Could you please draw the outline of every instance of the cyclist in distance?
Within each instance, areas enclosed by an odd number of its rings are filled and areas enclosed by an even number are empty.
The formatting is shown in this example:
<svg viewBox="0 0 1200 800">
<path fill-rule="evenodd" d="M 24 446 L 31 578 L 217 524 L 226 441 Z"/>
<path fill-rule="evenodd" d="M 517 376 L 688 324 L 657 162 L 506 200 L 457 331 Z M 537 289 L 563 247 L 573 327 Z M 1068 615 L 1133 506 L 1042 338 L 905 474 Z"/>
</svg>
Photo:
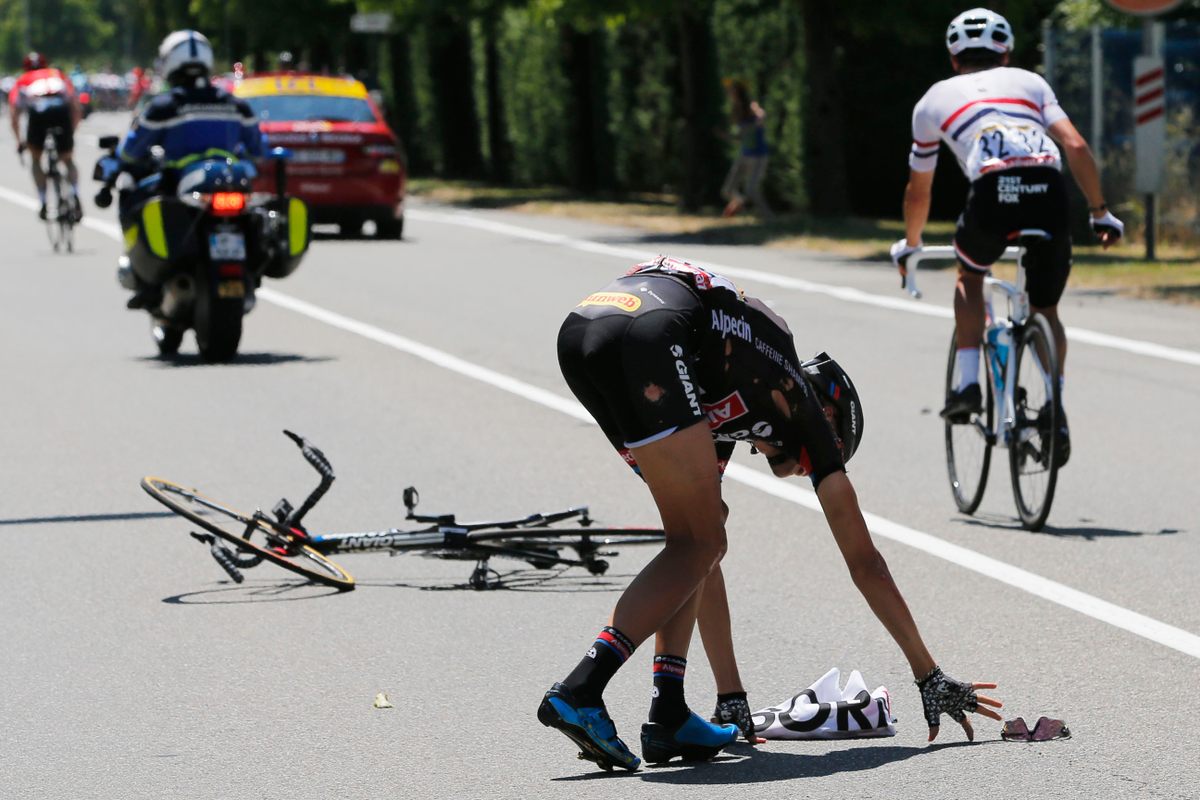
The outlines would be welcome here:
<svg viewBox="0 0 1200 800">
<path fill-rule="evenodd" d="M 129 171 L 137 178 L 159 171 L 163 174 L 163 184 L 157 191 L 172 191 L 172 183 L 187 167 L 204 159 L 254 157 L 262 155 L 262 137 L 255 114 L 247 104 L 212 84 L 213 50 L 204 34 L 189 30 L 179 30 L 168 35 L 160 45 L 156 69 L 167 79 L 170 89 L 149 101 L 134 122 L 117 152 Z M 159 288 L 138 284 L 128 308 L 143 308 L 152 305 Z M 121 212 L 126 212 L 141 199 L 135 195 L 125 197 L 123 192 Z M 119 277 L 127 287 L 137 276 L 131 270 Z M 150 151 L 156 146 L 163 148 L 161 159 L 156 160 Z"/>
<path fill-rule="evenodd" d="M 23 60 L 23 72 L 9 93 L 10 119 L 14 136 L 18 142 L 18 154 L 28 149 L 31 156 L 31 170 L 40 202 L 39 219 L 47 219 L 47 178 L 42 162 L 42 156 L 47 135 L 52 131 L 59 159 L 66 167 L 71 202 L 76 222 L 82 218 L 82 209 L 78 195 L 78 170 L 73 159 L 74 131 L 82 117 L 82 109 L 70 79 L 59 69 L 51 67 L 45 56 L 37 52 L 30 52 Z M 21 138 L 19 122 L 22 111 L 27 115 L 26 136 Z"/>
<path fill-rule="evenodd" d="M 952 422 L 965 422 L 982 410 L 982 391 L 978 383 L 980 347 L 985 327 L 984 278 L 1009 244 L 1008 236 L 1021 228 L 1045 229 L 1053 238 L 1029 246 L 1025 259 L 1030 306 L 1048 320 L 1057 341 L 1060 387 L 1068 340 L 1056 308 L 1066 285 L 1072 261 L 1067 190 L 1061 173 L 1063 155 L 1088 203 L 1092 227 L 1106 248 L 1122 237 L 1124 225 L 1106 207 L 1096 164 L 1087 143 L 1065 114 L 1047 82 L 1035 73 L 1007 66 L 1014 43 L 1012 28 L 1003 16 L 978 7 L 958 15 L 947 28 L 946 42 L 955 76 L 934 84 L 918 102 L 912 116 L 913 142 L 909 158 L 910 175 L 904 198 L 905 237 L 892 246 L 891 255 L 903 276 L 905 259 L 922 244 L 922 233 L 929 214 L 934 171 L 941 141 L 953 152 L 971 185 L 953 240 L 959 266 L 954 304 L 960 385 L 951 388 L 941 415 Z M 1070 457 L 1069 432 L 1063 415 L 1058 432 L 1062 465 Z"/>
<path fill-rule="evenodd" d="M 619 738 L 601 696 L 608 682 L 642 642 L 654 635 L 653 688 L 648 722 L 641 730 L 642 755 L 650 762 L 711 757 L 737 738 L 736 726 L 710 724 L 688 709 L 683 688 L 689 644 L 698 619 L 711 663 L 732 662 L 728 605 L 719 563 L 726 550 L 726 507 L 721 496 L 721 474 L 737 441 L 746 441 L 765 456 L 776 477 L 809 476 L 830 529 L 858 589 L 906 657 L 920 690 L 931 741 L 937 734 L 941 712 L 949 713 L 974 738 L 967 711 L 1000 719 L 989 707 L 1001 704 L 974 691 L 994 684 L 959 682 L 943 673 L 924 643 L 906 605 L 868 531 L 844 465 L 860 445 L 863 432 L 863 409 L 849 376 L 825 352 L 801 364 L 788 325 L 759 300 L 744 296 L 728 279 L 679 260 L 661 257 L 639 266 L 579 303 L 561 326 L 558 341 L 559 364 L 570 389 L 593 416 L 613 446 L 645 481 L 661 514 L 667 544 L 623 592 L 609 620 L 573 671 L 547 691 L 537 712 L 541 723 L 559 729 L 579 746 L 584 756 L 607 768 L 636 769 L 641 762 Z M 710 639 L 708 631 L 727 633 Z"/>
</svg>

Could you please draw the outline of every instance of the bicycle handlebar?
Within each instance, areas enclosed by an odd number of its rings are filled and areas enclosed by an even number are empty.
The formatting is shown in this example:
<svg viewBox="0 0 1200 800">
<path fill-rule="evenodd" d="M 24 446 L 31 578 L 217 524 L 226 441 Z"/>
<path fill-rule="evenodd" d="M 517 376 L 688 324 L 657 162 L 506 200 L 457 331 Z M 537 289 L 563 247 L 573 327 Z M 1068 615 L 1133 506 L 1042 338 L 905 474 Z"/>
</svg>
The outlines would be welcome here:
<svg viewBox="0 0 1200 800">
<path fill-rule="evenodd" d="M 949 260 L 957 258 L 954 247 L 947 245 L 942 246 L 923 246 L 918 248 L 906 257 L 904 264 L 906 271 L 901 288 L 906 290 L 915 299 L 920 300 L 923 296 L 917 285 L 916 273 L 920 262 L 924 260 L 935 259 Z M 1019 258 L 1021 251 L 1021 247 L 1007 247 L 1001 258 Z"/>
<path fill-rule="evenodd" d="M 329 489 L 335 479 L 335 475 L 329 461 L 322 452 L 301 436 L 291 431 L 282 431 L 299 446 L 305 459 L 321 476 L 320 483 L 312 492 L 299 509 L 289 515 L 284 524 L 290 527 L 295 527 L 303 530 L 302 519 L 315 505 Z"/>
</svg>

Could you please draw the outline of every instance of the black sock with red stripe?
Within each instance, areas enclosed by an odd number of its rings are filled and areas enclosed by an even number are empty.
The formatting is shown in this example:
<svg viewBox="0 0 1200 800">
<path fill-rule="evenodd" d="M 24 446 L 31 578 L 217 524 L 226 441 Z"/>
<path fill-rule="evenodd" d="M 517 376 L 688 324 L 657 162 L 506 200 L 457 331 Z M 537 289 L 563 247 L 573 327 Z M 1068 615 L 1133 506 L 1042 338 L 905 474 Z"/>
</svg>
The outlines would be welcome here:
<svg viewBox="0 0 1200 800">
<path fill-rule="evenodd" d="M 617 629 L 605 626 L 597 637 L 592 647 L 573 671 L 562 682 L 572 693 L 582 707 L 601 706 L 601 696 L 608 683 L 618 670 L 632 654 L 635 648 L 632 642 Z"/>
<path fill-rule="evenodd" d="M 690 712 L 685 700 L 684 689 L 684 679 L 687 662 L 685 658 L 669 655 L 655 655 L 653 667 L 653 686 L 652 701 L 649 713 L 649 722 L 660 724 L 673 729 L 684 723 L 688 719 Z"/>
</svg>

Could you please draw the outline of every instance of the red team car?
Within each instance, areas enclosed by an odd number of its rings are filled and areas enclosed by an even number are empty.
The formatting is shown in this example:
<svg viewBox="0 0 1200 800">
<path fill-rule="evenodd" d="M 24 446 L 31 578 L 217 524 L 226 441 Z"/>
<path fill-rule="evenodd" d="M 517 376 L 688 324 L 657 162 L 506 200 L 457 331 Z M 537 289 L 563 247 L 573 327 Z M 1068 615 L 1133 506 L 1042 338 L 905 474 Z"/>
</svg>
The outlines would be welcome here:
<svg viewBox="0 0 1200 800">
<path fill-rule="evenodd" d="M 352 78 L 290 73 L 261 74 L 239 80 L 233 94 L 249 103 L 258 116 L 268 147 L 284 146 L 294 153 L 287 165 L 288 193 L 301 198 L 308 204 L 313 223 L 336 223 L 343 234 L 359 233 L 365 221 L 374 221 L 378 237 L 397 239 L 403 234 L 406 174 L 400 143 L 362 83 Z M 274 191 L 274 166 L 264 166 L 257 190 Z"/>
</svg>

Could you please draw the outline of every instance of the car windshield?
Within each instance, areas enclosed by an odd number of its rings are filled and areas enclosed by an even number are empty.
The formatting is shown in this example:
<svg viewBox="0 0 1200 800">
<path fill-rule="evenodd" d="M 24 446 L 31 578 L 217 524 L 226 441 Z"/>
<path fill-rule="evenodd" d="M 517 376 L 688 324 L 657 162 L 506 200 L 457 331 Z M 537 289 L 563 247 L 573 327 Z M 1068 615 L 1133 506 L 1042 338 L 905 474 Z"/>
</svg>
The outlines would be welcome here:
<svg viewBox="0 0 1200 800">
<path fill-rule="evenodd" d="M 367 101 L 359 98 L 319 95 L 269 95 L 244 98 L 263 122 L 293 121 L 374 122 L 375 118 Z"/>
</svg>

